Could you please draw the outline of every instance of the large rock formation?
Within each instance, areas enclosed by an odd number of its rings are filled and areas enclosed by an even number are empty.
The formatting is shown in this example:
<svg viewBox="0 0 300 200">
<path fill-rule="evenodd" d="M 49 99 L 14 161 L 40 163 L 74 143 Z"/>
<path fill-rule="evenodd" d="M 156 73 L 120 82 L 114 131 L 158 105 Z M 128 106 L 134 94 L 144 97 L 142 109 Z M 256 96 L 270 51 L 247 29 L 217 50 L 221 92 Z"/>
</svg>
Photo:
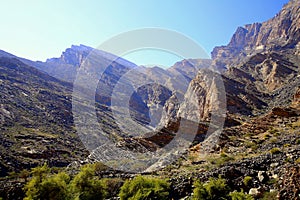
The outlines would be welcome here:
<svg viewBox="0 0 300 200">
<path fill-rule="evenodd" d="M 300 37 L 300 2 L 296 0 L 293 0 L 286 4 L 283 8 L 276 16 L 266 22 L 250 24 L 243 27 L 239 27 L 233 36 L 231 40 L 228 45 L 214 48 L 212 53 L 213 63 L 218 66 L 227 68 L 231 65 L 235 65 L 242 61 L 246 58 L 250 56 L 254 55 L 260 52 L 271 51 L 280 49 L 285 48 L 293 48 L 299 43 Z"/>
</svg>

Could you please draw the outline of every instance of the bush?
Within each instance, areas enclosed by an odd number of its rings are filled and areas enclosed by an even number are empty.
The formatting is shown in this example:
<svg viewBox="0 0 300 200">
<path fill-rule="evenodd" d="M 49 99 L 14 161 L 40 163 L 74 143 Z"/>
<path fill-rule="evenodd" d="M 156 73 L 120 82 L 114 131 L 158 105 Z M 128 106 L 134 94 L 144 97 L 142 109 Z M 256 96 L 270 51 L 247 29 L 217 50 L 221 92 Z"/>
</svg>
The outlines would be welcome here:
<svg viewBox="0 0 300 200">
<path fill-rule="evenodd" d="M 246 176 L 243 180 L 244 185 L 247 186 L 249 185 L 250 181 L 252 181 L 252 177 L 248 176 Z"/>
<path fill-rule="evenodd" d="M 235 192 L 230 192 L 229 196 L 230 196 L 232 200 L 254 200 L 254 199 L 251 195 L 247 194 L 244 193 L 243 190 L 241 192 L 233 191 Z"/>
<path fill-rule="evenodd" d="M 47 199 L 64 200 L 68 198 L 68 196 L 67 187 L 70 179 L 68 175 L 66 173 L 62 172 L 61 171 L 60 173 L 53 175 L 46 179 L 41 183 L 41 187 L 39 191 L 40 196 L 43 197 L 40 199 Z"/>
<path fill-rule="evenodd" d="M 227 199 L 230 191 L 230 188 L 227 186 L 226 181 L 226 180 L 219 177 L 218 179 L 210 178 L 208 182 L 204 184 L 198 181 L 197 180 L 194 184 L 194 188 L 195 187 L 193 191 L 194 195 L 193 194 L 193 199 L 197 200 L 201 199 L 210 200 L 223 199 L 221 198 Z"/>
<path fill-rule="evenodd" d="M 106 194 L 106 189 L 104 184 L 95 174 L 95 165 L 87 165 L 81 168 L 81 171 L 76 175 L 72 181 L 71 180 L 69 175 L 64 172 L 54 172 L 57 174 L 52 174 L 49 172 L 54 170 L 50 170 L 46 164 L 44 166 L 33 168 L 31 172 L 32 176 L 31 180 L 25 185 L 24 190 L 26 194 L 25 200 L 84 200 L 100 200 L 105 198 Z"/>
<path fill-rule="evenodd" d="M 74 178 L 70 183 L 69 188 L 70 193 L 72 197 L 72 199 L 81 200 L 100 200 L 105 198 L 107 194 L 106 191 L 106 187 L 104 183 L 105 182 L 101 180 L 96 176 L 95 175 L 96 165 L 93 165 L 89 164 L 82 167 L 81 170 Z"/>
<path fill-rule="evenodd" d="M 281 152 L 281 150 L 280 149 L 276 147 L 276 148 L 271 149 L 270 152 L 272 154 L 277 154 Z"/>
<path fill-rule="evenodd" d="M 233 157 L 226 155 L 228 154 L 222 153 L 221 152 L 220 157 L 217 158 L 213 157 L 208 158 L 208 160 L 211 164 L 215 165 L 220 166 L 230 161 L 233 161 L 234 159 Z"/>
<path fill-rule="evenodd" d="M 121 199 L 122 200 L 136 200 L 145 199 L 143 200 L 150 199 L 157 199 L 161 200 L 168 199 L 169 193 L 170 184 L 165 180 L 163 180 L 155 178 L 147 178 L 142 176 L 138 176 L 131 180 L 127 180 L 121 188 L 119 195 Z"/>
<path fill-rule="evenodd" d="M 64 200 L 68 198 L 67 188 L 67 184 L 68 184 L 70 179 L 68 175 L 67 174 L 62 172 L 57 174 L 53 175 L 50 174 L 50 169 L 46 164 L 40 167 L 33 168 L 31 172 L 32 176 L 31 180 L 26 184 L 24 188 L 26 197 L 25 196 L 24 200 L 28 200 L 49 199 Z"/>
<path fill-rule="evenodd" d="M 120 189 L 124 182 L 121 178 L 106 178 L 108 179 L 104 179 L 105 184 L 107 189 L 108 194 L 107 198 L 109 198 L 113 197 L 118 196 L 118 195 L 120 191 Z"/>
</svg>

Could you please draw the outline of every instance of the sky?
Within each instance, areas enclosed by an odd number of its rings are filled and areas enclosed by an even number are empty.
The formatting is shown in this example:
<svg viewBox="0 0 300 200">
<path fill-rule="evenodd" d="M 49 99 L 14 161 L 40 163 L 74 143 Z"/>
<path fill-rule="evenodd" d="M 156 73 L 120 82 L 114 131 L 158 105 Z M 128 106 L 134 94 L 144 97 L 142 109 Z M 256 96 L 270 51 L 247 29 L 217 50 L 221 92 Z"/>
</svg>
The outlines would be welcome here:
<svg viewBox="0 0 300 200">
<path fill-rule="evenodd" d="M 227 44 L 237 27 L 256 22 L 263 22 L 273 17 L 282 7 L 289 0 L 142 0 L 88 0 L 84 1 L 80 0 L 0 0 L 0 22 L 1 26 L 0 37 L 0 49 L 18 56 L 34 60 L 44 61 L 48 58 L 55 57 L 59 57 L 64 50 L 72 45 L 77 45 L 82 44 L 96 48 L 104 42 L 119 34 L 136 29 L 151 27 L 173 30 L 190 38 L 196 42 L 210 55 L 213 47 Z M 179 57 L 163 51 L 151 50 L 137 51 L 125 56 L 125 58 L 140 65 L 154 64 L 171 66 L 175 62 L 180 59 Z"/>
</svg>

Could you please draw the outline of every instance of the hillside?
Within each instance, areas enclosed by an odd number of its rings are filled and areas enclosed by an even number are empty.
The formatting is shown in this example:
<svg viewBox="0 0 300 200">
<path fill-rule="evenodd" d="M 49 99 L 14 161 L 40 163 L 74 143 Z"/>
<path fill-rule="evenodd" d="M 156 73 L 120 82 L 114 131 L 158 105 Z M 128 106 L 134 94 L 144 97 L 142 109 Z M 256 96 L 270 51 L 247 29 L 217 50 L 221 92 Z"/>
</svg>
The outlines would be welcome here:
<svg viewBox="0 0 300 200">
<path fill-rule="evenodd" d="M 300 1 L 292 0 L 275 16 L 266 22 L 249 24 L 238 28 L 227 45 L 215 47 L 212 53 L 212 60 L 188 59 L 176 63 L 166 70 L 156 67 L 148 68 L 140 66 L 106 52 L 82 45 L 66 49 L 59 58 L 51 58 L 44 62 L 35 62 L 1 51 L 0 56 L 0 177 L 0 197 L 7 199 L 21 199 L 25 195 L 22 189 L 27 180 L 23 178 L 21 171 L 47 163 L 52 168 L 50 176 L 64 170 L 73 179 L 79 172 L 80 166 L 96 163 L 97 169 L 91 180 L 107 178 L 114 187 L 110 187 L 109 199 L 116 199 L 124 181 L 130 180 L 138 174 L 164 179 L 170 184 L 168 190 L 168 199 L 191 199 L 197 180 L 203 183 L 222 177 L 228 187 L 226 199 L 231 199 L 228 192 L 238 191 L 249 194 L 252 199 L 300 199 L 300 78 Z M 88 76 L 81 83 L 75 80 L 76 72 L 87 72 Z M 91 83 L 96 76 L 98 81 L 92 94 L 92 103 L 85 96 L 90 95 Z M 83 112 L 78 115 L 74 114 L 74 100 Z M 89 131 L 82 134 L 78 128 L 87 126 Z M 98 60 L 89 60 L 92 51 Z M 99 141 L 103 136 L 113 143 Z M 96 121 L 92 121 L 88 117 L 96 115 Z M 85 59 L 94 65 L 82 64 Z M 205 185 L 197 184 L 203 192 Z M 111 164 L 104 167 L 99 161 Z M 33 180 L 34 174 L 29 174 L 29 180 Z M 147 131 L 146 136 L 140 136 L 143 131 Z M 104 73 L 98 74 L 100 68 Z"/>
</svg>

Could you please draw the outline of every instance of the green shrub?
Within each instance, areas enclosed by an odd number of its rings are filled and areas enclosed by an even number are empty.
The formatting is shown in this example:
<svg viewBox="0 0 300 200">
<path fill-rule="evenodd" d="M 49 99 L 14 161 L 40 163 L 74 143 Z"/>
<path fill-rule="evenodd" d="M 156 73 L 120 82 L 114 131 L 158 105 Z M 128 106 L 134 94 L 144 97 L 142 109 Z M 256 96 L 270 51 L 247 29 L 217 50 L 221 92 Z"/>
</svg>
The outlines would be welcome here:
<svg viewBox="0 0 300 200">
<path fill-rule="evenodd" d="M 296 144 L 300 144 L 300 139 L 297 139 L 296 142 Z"/>
<path fill-rule="evenodd" d="M 237 192 L 237 191 L 230 192 L 229 196 L 230 196 L 232 200 L 254 200 L 254 199 L 251 195 L 247 194 L 244 193 L 243 190 L 241 192 Z"/>
<path fill-rule="evenodd" d="M 220 155 L 221 156 L 217 158 L 215 157 L 211 157 L 207 158 L 210 163 L 214 165 L 220 166 L 230 161 L 234 160 L 234 158 L 222 152 Z"/>
<path fill-rule="evenodd" d="M 248 176 L 246 176 L 243 180 L 244 185 L 247 186 L 248 186 L 251 181 L 252 181 L 252 177 Z"/>
<path fill-rule="evenodd" d="M 285 148 L 287 148 L 291 146 L 292 145 L 287 143 L 282 146 Z"/>
<path fill-rule="evenodd" d="M 230 191 L 230 188 L 227 186 L 226 181 L 226 180 L 219 177 L 218 179 L 210 178 L 208 182 L 204 184 L 198 181 L 195 181 L 194 186 L 193 195 L 193 199 L 196 200 L 202 199 L 209 200 L 222 199 L 227 199 Z"/>
<path fill-rule="evenodd" d="M 40 167 L 33 168 L 31 172 L 32 176 L 31 180 L 25 185 L 24 189 L 26 197 L 25 196 L 24 200 L 31 200 L 48 199 L 63 200 L 68 199 L 67 186 L 69 182 L 70 178 L 67 174 L 63 172 L 53 175 L 50 174 L 50 169 L 46 164 Z"/>
<path fill-rule="evenodd" d="M 104 180 L 107 190 L 108 195 L 107 198 L 109 198 L 113 197 L 118 196 L 118 195 L 120 191 L 120 189 L 124 182 L 121 178 L 108 178 L 104 179 Z"/>
<path fill-rule="evenodd" d="M 105 183 L 96 176 L 95 175 L 96 165 L 89 164 L 82 167 L 81 170 L 74 178 L 70 183 L 69 188 L 70 194 L 72 195 L 72 199 L 81 200 L 100 200 L 105 198 L 107 194 L 106 189 Z"/>
<path fill-rule="evenodd" d="M 128 200 L 153 199 L 157 199 L 161 200 L 168 199 L 169 193 L 170 184 L 165 180 L 154 178 L 147 178 L 142 176 L 138 176 L 131 180 L 127 180 L 121 188 L 119 195 L 121 199 L 122 200 Z"/>
<path fill-rule="evenodd" d="M 53 175 L 48 178 L 47 178 L 41 183 L 41 187 L 39 191 L 40 194 L 42 198 L 40 199 L 47 199 L 64 200 L 68 198 L 68 196 L 67 187 L 70 179 L 68 175 L 66 173 L 62 172 L 60 172 L 60 173 Z"/>
<path fill-rule="evenodd" d="M 255 151 L 256 150 L 258 149 L 258 145 L 254 142 L 250 141 L 246 141 L 245 144 L 246 147 L 249 148 L 250 148 Z"/>
<path fill-rule="evenodd" d="M 33 168 L 30 173 L 32 176 L 29 182 L 27 182 L 24 188 L 25 194 L 25 200 L 39 200 L 43 199 L 48 200 L 95 200 L 104 199 L 107 193 L 106 188 L 104 181 L 100 180 L 95 174 L 95 170 L 100 166 L 96 165 L 86 165 L 82 167 L 80 172 L 71 180 L 69 175 L 64 172 L 58 172 L 60 170 L 50 169 L 46 164 L 40 167 Z"/>
<path fill-rule="evenodd" d="M 278 148 L 276 147 L 270 150 L 271 155 L 272 154 L 277 154 L 281 152 L 282 151 Z"/>
<path fill-rule="evenodd" d="M 265 140 L 271 138 L 271 135 L 269 134 L 265 134 L 264 137 Z"/>
</svg>

